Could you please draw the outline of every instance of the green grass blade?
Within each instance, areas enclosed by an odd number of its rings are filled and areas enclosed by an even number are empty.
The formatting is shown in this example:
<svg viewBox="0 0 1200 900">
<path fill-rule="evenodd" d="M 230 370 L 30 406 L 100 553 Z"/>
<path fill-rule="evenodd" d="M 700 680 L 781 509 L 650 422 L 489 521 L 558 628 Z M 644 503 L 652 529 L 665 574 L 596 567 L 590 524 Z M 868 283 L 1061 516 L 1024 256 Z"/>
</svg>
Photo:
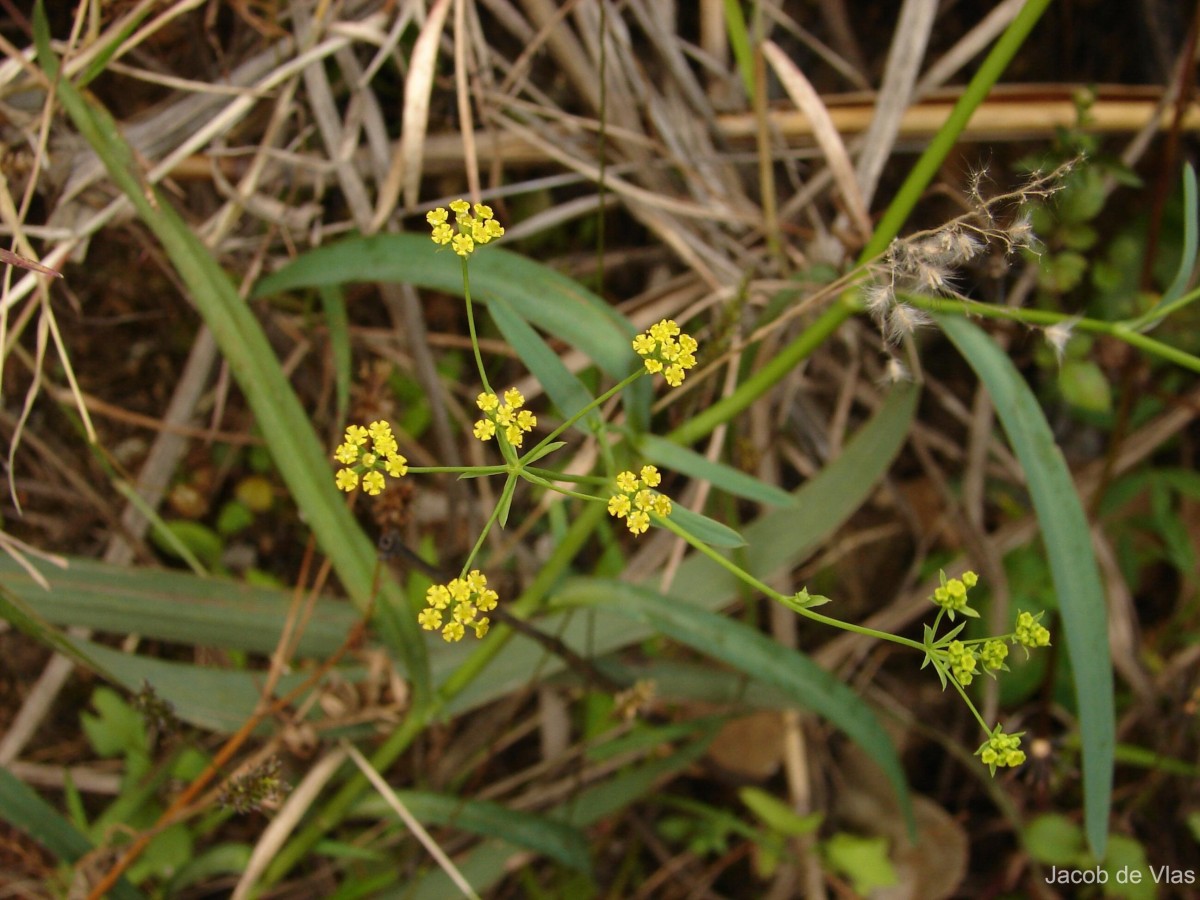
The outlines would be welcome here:
<svg viewBox="0 0 1200 900">
<path fill-rule="evenodd" d="M 352 354 L 348 319 L 344 294 L 339 286 L 323 286 L 318 291 L 329 335 L 334 371 L 337 411 L 338 420 L 344 420 L 349 402 L 350 387 L 352 376 Z"/>
<path fill-rule="evenodd" d="M 80 558 L 70 558 L 65 571 L 38 561 L 34 563 L 53 584 L 53 591 L 43 590 L 21 567 L 6 557 L 0 557 L 0 581 L 37 616 L 55 625 L 76 625 L 115 635 L 140 634 L 148 638 L 198 646 L 216 646 L 266 655 L 275 651 L 289 610 L 291 591 L 247 584 L 220 577 L 202 578 L 188 572 L 120 567 Z M 317 602 L 298 641 L 297 656 L 321 658 L 334 652 L 360 617 L 347 603 L 323 598 Z"/>
<path fill-rule="evenodd" d="M 1182 296 L 1190 281 L 1195 268 L 1198 246 L 1198 206 L 1196 173 L 1191 164 L 1187 163 L 1184 168 L 1183 178 L 1184 196 L 1184 244 L 1179 267 L 1173 280 L 1157 305 L 1162 306 L 1172 302 Z"/>
<path fill-rule="evenodd" d="M 883 770 L 909 816 L 911 812 L 903 770 L 890 738 L 869 707 L 847 685 L 802 654 L 776 642 L 736 619 L 703 610 L 627 582 L 611 582 L 595 579 L 573 581 L 556 596 L 556 603 L 617 611 L 701 653 L 738 669 L 757 681 L 786 693 L 795 703 L 824 717 L 852 738 Z"/>
<path fill-rule="evenodd" d="M 588 356 L 609 376 L 619 380 L 634 370 L 636 357 L 630 344 L 634 329 L 598 297 L 574 281 L 545 266 L 497 247 L 483 247 L 470 258 L 471 295 L 477 303 L 499 296 L 523 318 L 548 334 L 559 336 Z M 366 281 L 407 283 L 459 296 L 463 294 L 461 258 L 432 242 L 426 234 L 383 234 L 370 237 L 349 238 L 308 252 L 276 272 L 263 278 L 255 287 L 256 298 L 296 289 Z"/>
<path fill-rule="evenodd" d="M 27 834 L 57 858 L 68 864 L 76 862 L 95 850 L 90 841 L 34 791 L 4 768 L 0 768 L 0 817 Z M 116 900 L 141 900 L 144 896 L 122 877 L 109 895 Z"/>
<path fill-rule="evenodd" d="M 114 677 L 99 661 L 76 646 L 71 639 L 57 630 L 20 596 L 11 590 L 6 580 L 0 583 L 0 619 L 6 620 L 15 628 L 53 650 L 66 656 L 74 662 L 111 681 Z M 5 561 L 27 578 L 30 578 L 17 564 L 6 558 Z M 44 590 L 29 579 L 30 583 L 35 590 L 43 594 L 52 595 Z"/>
<path fill-rule="evenodd" d="M 1115 739 L 1113 677 L 1108 639 L 1105 595 L 1093 552 L 1088 522 L 1069 470 L 1034 395 L 1004 352 L 978 327 L 961 319 L 938 315 L 936 320 L 986 387 L 1009 440 L 1021 464 L 1040 527 L 1053 578 L 1073 673 L 1080 723 L 1083 764 L 1085 826 L 1091 850 L 1098 859 L 1104 858 L 1111 800 Z"/>
<path fill-rule="evenodd" d="M 163 247 L 216 340 L 254 414 L 277 467 L 298 506 L 358 608 L 365 609 L 370 600 L 377 553 L 345 505 L 344 496 L 334 487 L 329 454 L 318 440 L 304 410 L 288 382 L 259 323 L 220 266 L 162 194 L 143 182 L 132 151 L 111 116 L 103 109 L 87 101 L 69 81 L 58 79 L 61 64 L 50 48 L 47 22 L 39 5 L 34 27 L 39 63 L 56 86 L 59 99 L 74 124 Z M 413 684 L 417 705 L 424 703 L 430 691 L 426 644 L 415 619 L 404 618 L 403 665 Z M 379 588 L 387 597 L 400 597 L 397 586 L 385 574 Z"/>
</svg>

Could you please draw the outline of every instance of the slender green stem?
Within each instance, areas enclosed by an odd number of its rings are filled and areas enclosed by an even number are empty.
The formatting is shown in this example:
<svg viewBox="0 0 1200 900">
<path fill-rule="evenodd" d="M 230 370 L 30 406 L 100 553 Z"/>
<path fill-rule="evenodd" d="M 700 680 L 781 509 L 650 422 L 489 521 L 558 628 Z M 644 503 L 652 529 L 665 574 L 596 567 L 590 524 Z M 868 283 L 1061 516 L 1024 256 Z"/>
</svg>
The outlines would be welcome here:
<svg viewBox="0 0 1200 900">
<path fill-rule="evenodd" d="M 408 474 L 452 473 L 474 477 L 505 473 L 511 469 L 506 465 L 494 465 L 492 466 L 430 466 L 426 467 L 412 466 L 408 467 Z"/>
<path fill-rule="evenodd" d="M 1065 325 L 1082 332 L 1105 334 L 1122 341 L 1146 353 L 1196 372 L 1200 372 L 1200 358 L 1136 331 L 1131 323 L 1106 321 L 1087 318 L 1079 318 L 1054 311 L 997 306 L 967 299 L 939 298 L 905 293 L 903 300 L 915 307 L 931 312 L 966 316 L 975 315 L 985 318 L 1012 320 L 1028 325 Z"/>
<path fill-rule="evenodd" d="M 534 474 L 550 482 L 563 482 L 581 484 L 587 484 L 600 486 L 609 483 L 611 479 L 601 476 L 570 474 L 532 466 L 525 466 L 524 471 Z"/>
<path fill-rule="evenodd" d="M 484 367 L 473 314 L 473 303 L 471 298 L 468 263 L 468 257 L 461 257 L 461 263 L 463 279 L 464 295 L 470 339 L 477 368 L 483 388 L 489 393 L 494 393 L 488 381 Z"/>
<path fill-rule="evenodd" d="M 751 575 L 726 557 L 696 538 L 672 520 L 653 514 L 652 519 L 686 541 L 694 548 L 751 587 L 773 600 L 807 618 L 838 629 L 906 646 L 924 653 L 926 648 L 921 643 L 895 635 L 825 616 L 788 602 L 788 598 L 776 591 L 768 585 Z"/>
<path fill-rule="evenodd" d="M 460 577 L 465 577 L 489 532 L 498 519 L 503 504 L 497 503 L 481 531 L 480 535 L 463 565 Z"/>
<path fill-rule="evenodd" d="M 534 456 L 536 452 L 555 439 L 572 426 L 593 409 L 598 407 L 624 389 L 646 373 L 643 367 L 638 370 L 599 396 L 562 423 L 530 450 L 522 456 L 520 462 L 522 463 Z"/>
<path fill-rule="evenodd" d="M 560 487 L 548 480 L 523 469 L 520 474 L 525 480 L 549 490 L 560 494 L 587 502 L 603 502 L 604 498 L 578 492 Z"/>
</svg>

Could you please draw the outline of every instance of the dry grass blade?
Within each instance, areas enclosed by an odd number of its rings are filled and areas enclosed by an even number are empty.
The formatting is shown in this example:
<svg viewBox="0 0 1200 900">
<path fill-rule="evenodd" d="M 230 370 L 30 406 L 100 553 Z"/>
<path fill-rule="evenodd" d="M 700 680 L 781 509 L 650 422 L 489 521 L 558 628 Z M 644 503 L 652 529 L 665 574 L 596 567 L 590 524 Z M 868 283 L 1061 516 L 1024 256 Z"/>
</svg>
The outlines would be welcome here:
<svg viewBox="0 0 1200 900">
<path fill-rule="evenodd" d="M 428 131 L 430 97 L 433 85 L 438 47 L 452 0 L 439 0 L 430 11 L 427 19 L 415 43 L 407 77 L 405 82 L 403 116 L 404 128 L 395 162 L 402 174 L 404 204 L 410 208 L 417 205 L 423 171 L 422 164 L 425 148 L 425 137 Z M 387 199 L 382 197 L 376 215 L 376 221 L 389 205 Z"/>
<path fill-rule="evenodd" d="M 861 191 L 847 150 L 822 99 L 801 71 L 775 43 L 768 41 L 762 45 L 763 55 L 776 73 L 792 101 L 811 124 L 814 136 L 833 174 L 834 181 L 846 205 L 846 210 L 863 241 L 869 238 L 872 228 L 865 199 Z"/>
<path fill-rule="evenodd" d="M 913 96 L 913 89 L 933 26 L 938 5 L 937 0 L 905 0 L 890 48 L 881 88 L 876 100 L 875 115 L 863 139 L 863 149 L 859 157 L 857 169 L 858 181 L 865 203 L 869 205 L 872 199 L 885 163 L 891 155 L 903 115 Z"/>
</svg>

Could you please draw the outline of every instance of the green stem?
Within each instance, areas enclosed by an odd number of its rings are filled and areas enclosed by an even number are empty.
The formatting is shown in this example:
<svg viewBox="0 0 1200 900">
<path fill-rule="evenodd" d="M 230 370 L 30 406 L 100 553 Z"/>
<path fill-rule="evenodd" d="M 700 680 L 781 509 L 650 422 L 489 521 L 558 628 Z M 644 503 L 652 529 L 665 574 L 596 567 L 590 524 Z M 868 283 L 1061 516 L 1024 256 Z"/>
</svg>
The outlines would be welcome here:
<svg viewBox="0 0 1200 900">
<path fill-rule="evenodd" d="M 730 560 L 692 535 L 673 521 L 654 514 L 653 520 L 683 539 L 691 546 L 748 585 L 773 600 L 805 617 L 828 626 L 880 640 L 890 641 L 925 653 L 926 649 L 923 644 L 895 635 L 825 616 L 808 609 L 792 605 L 786 597 L 742 569 Z"/>
<path fill-rule="evenodd" d="M 996 306 L 965 299 L 941 298 L 906 294 L 903 298 L 906 303 L 926 311 L 964 316 L 976 315 L 982 318 L 1013 320 L 1028 325 L 1040 326 L 1066 324 L 1077 331 L 1104 334 L 1122 341 L 1144 352 L 1193 371 L 1200 372 L 1200 358 L 1135 330 L 1133 322 L 1110 322 L 1087 318 L 1079 318 L 1054 311 Z"/>
<path fill-rule="evenodd" d="M 480 379 L 484 390 L 489 393 L 494 393 L 489 383 L 486 375 L 479 345 L 473 313 L 473 305 L 471 297 L 469 280 L 468 257 L 461 257 L 461 263 L 463 279 L 464 294 L 470 339 Z"/>
<path fill-rule="evenodd" d="M 497 503 L 492 511 L 468 557 L 464 563 L 460 577 L 464 577 L 469 570 L 471 565 L 482 546 L 485 539 L 493 526 L 498 519 L 503 503 Z"/>
<path fill-rule="evenodd" d="M 640 377 L 646 373 L 643 367 L 638 370 L 599 396 L 562 423 L 558 427 L 522 456 L 519 462 L 523 464 L 527 460 L 534 456 L 536 452 L 555 439 L 581 419 L 585 415 L 593 409 L 599 406 L 631 384 Z"/>
<path fill-rule="evenodd" d="M 521 470 L 519 475 L 529 482 L 554 492 L 586 502 L 604 502 L 604 498 L 578 492 L 563 488 L 546 479 L 532 473 L 527 470 Z"/>
</svg>

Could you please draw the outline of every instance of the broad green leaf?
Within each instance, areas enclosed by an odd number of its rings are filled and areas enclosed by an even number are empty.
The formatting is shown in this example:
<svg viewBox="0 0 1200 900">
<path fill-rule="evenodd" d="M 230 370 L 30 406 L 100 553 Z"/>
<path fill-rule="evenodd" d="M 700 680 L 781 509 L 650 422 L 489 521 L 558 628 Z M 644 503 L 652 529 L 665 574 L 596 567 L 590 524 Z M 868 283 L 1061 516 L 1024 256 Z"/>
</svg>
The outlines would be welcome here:
<svg viewBox="0 0 1200 900">
<path fill-rule="evenodd" d="M 1107 632 L 1107 610 L 1102 584 L 1092 548 L 1088 521 L 1069 470 L 1034 395 L 1005 353 L 977 326 L 955 317 L 939 315 L 936 320 L 986 387 L 1024 473 L 1050 565 L 1074 678 L 1082 744 L 1086 835 L 1095 857 L 1103 858 L 1107 837 L 1114 765 L 1115 728 L 1112 667 Z"/>
<path fill-rule="evenodd" d="M 673 522 L 699 540 L 711 546 L 730 548 L 744 546 L 746 542 L 742 536 L 732 529 L 704 515 L 695 512 L 677 503 L 673 503 L 669 518 Z"/>
<path fill-rule="evenodd" d="M 700 454 L 676 443 L 657 436 L 647 434 L 638 439 L 638 449 L 648 460 L 664 468 L 701 480 L 707 481 L 724 492 L 750 500 L 774 506 L 790 505 L 793 501 L 792 494 L 724 464 L 711 461 Z"/>
<path fill-rule="evenodd" d="M 563 365 L 561 359 L 517 312 L 509 301 L 493 293 L 488 300 L 489 311 L 498 328 L 529 370 L 537 379 L 565 419 L 587 406 L 593 399 L 582 382 Z M 598 410 L 592 410 L 574 426 L 583 433 L 598 432 L 602 424 Z"/>
<path fill-rule="evenodd" d="M 93 656 L 76 646 L 74 642 L 51 625 L 35 606 L 31 606 L 26 597 L 11 589 L 14 577 L 27 579 L 27 595 L 53 596 L 53 592 L 45 590 L 39 585 L 7 555 L 0 555 L 0 619 L 4 619 L 20 631 L 98 675 L 112 681 L 114 676 Z"/>
<path fill-rule="evenodd" d="M 187 572 L 110 566 L 91 560 L 71 558 L 65 571 L 38 561 L 32 562 L 53 586 L 45 591 L 9 557 L 0 555 L 0 616 L 10 617 L 4 605 L 6 595 L 22 603 L 29 614 L 59 625 L 75 625 L 117 635 L 138 634 L 154 639 L 267 654 L 275 650 L 287 618 L 293 592 L 254 586 L 220 577 L 202 578 Z M 326 657 L 339 647 L 359 617 L 354 609 L 343 602 L 318 600 L 299 638 L 298 656 Z M 52 645 L 62 652 L 79 653 L 75 644 L 65 639 Z M 98 661 L 83 659 L 82 663 L 97 672 Z"/>
<path fill-rule="evenodd" d="M 481 247 L 469 260 L 469 273 L 472 297 L 478 300 L 504 299 L 523 319 L 577 347 L 612 378 L 621 379 L 633 370 L 636 358 L 630 343 L 634 329 L 598 297 L 574 281 L 549 268 L 496 246 Z M 463 296 L 463 281 L 461 260 L 452 252 L 433 243 L 427 234 L 383 234 L 370 237 L 350 238 L 307 252 L 276 272 L 263 278 L 256 286 L 256 298 L 291 290 L 366 281 L 407 283 Z"/>
</svg>

